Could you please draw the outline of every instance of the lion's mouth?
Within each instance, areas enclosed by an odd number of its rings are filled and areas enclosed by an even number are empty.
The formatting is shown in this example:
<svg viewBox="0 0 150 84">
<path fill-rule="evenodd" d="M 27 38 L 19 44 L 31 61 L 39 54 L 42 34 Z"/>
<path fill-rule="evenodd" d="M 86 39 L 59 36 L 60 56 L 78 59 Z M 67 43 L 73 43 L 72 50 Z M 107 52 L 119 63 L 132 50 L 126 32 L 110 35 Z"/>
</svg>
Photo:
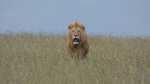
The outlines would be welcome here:
<svg viewBox="0 0 150 84">
<path fill-rule="evenodd" d="M 78 38 L 74 38 L 73 41 L 73 42 L 75 45 L 79 44 L 79 40 L 80 41 Z"/>
</svg>

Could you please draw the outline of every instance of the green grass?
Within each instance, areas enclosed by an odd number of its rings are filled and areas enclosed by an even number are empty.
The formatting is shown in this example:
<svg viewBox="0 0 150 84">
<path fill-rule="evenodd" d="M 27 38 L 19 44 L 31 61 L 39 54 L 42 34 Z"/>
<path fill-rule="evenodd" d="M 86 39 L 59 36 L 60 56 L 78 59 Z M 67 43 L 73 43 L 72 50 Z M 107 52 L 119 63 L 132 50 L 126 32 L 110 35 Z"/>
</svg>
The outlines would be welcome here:
<svg viewBox="0 0 150 84">
<path fill-rule="evenodd" d="M 87 60 L 73 60 L 69 61 L 67 57 L 66 44 L 66 36 L 57 35 L 31 34 L 1 34 L 0 37 L 0 84 L 149 84 L 150 82 L 150 38 L 146 38 L 124 37 L 102 36 L 94 36 L 90 35 L 88 39 L 90 48 Z"/>
</svg>

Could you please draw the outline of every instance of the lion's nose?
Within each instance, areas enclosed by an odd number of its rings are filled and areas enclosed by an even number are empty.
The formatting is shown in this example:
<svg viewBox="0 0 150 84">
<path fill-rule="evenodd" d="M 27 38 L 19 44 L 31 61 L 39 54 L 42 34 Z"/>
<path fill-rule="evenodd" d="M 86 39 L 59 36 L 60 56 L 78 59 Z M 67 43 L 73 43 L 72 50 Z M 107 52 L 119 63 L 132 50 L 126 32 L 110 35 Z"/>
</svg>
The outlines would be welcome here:
<svg viewBox="0 0 150 84">
<path fill-rule="evenodd" d="M 74 36 L 76 37 L 78 35 L 75 34 Z"/>
</svg>

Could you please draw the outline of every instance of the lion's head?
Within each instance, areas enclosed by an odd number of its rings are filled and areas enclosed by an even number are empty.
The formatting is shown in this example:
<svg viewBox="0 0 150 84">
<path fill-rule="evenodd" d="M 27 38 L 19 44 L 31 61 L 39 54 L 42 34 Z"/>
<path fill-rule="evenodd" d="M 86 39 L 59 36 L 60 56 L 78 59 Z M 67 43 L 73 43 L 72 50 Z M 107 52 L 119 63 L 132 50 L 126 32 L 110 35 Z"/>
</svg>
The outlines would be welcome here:
<svg viewBox="0 0 150 84">
<path fill-rule="evenodd" d="M 81 36 L 81 32 L 82 30 L 80 28 L 76 27 L 71 29 L 72 36 L 72 40 L 74 44 L 75 45 L 79 44 Z"/>
<path fill-rule="evenodd" d="M 82 36 L 85 30 L 84 26 L 82 24 L 75 22 L 77 23 L 72 24 L 71 23 L 68 27 L 71 38 L 74 45 L 78 45 L 80 43 L 81 39 Z"/>
</svg>

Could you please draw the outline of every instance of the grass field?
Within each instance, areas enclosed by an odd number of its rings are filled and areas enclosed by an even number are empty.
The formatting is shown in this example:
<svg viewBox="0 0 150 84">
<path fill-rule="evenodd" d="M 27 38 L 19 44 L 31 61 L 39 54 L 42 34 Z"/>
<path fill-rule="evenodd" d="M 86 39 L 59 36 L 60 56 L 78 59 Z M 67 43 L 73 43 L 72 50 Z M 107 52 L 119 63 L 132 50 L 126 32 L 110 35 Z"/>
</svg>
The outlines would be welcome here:
<svg viewBox="0 0 150 84">
<path fill-rule="evenodd" d="M 51 34 L 53 35 L 35 34 L 7 34 L 1 34 L 0 37 L 0 84 L 150 84 L 150 38 L 123 37 L 119 37 L 94 35 L 90 35 L 88 39 L 90 48 L 87 60 L 68 60 L 67 56 L 66 47 L 66 35 L 57 35 Z"/>
</svg>

